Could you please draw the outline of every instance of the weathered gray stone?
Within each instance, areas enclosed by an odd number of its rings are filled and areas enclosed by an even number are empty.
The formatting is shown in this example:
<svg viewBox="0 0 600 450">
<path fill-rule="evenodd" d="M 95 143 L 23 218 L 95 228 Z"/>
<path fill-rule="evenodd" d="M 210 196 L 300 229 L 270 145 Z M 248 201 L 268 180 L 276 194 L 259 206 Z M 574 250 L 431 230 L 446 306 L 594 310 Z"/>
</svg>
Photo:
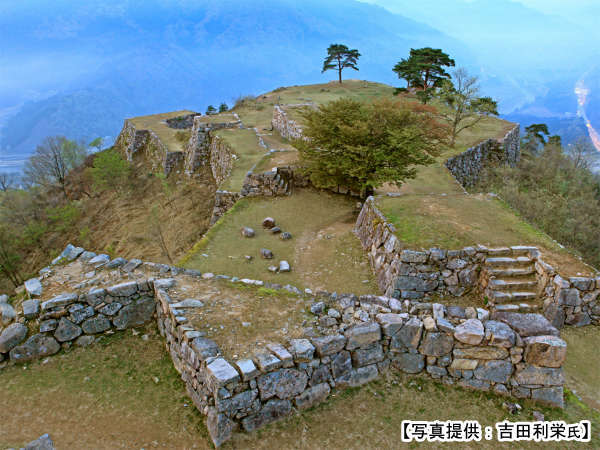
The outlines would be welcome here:
<svg viewBox="0 0 600 450">
<path fill-rule="evenodd" d="M 29 300 L 25 300 L 22 305 L 24 317 L 28 319 L 34 319 L 39 315 L 40 311 L 40 301 L 37 299 L 33 299 Z"/>
<path fill-rule="evenodd" d="M 51 331 L 55 330 L 58 325 L 58 321 L 55 319 L 47 319 L 49 320 L 42 321 L 40 324 L 40 330 L 39 328 L 40 333 L 48 332 Z"/>
<path fill-rule="evenodd" d="M 269 399 L 275 396 L 282 400 L 294 397 L 304 391 L 308 381 L 308 376 L 303 372 L 293 369 L 280 369 L 280 370 L 263 375 L 258 378 L 257 382 L 261 398 L 264 401 Z"/>
<path fill-rule="evenodd" d="M 346 342 L 346 338 L 341 335 L 329 335 L 321 337 L 313 338 L 312 337 L 311 341 L 314 346 L 319 357 L 323 357 L 329 355 L 331 355 L 340 351 L 344 348 Z"/>
<path fill-rule="evenodd" d="M 103 332 L 111 328 L 111 324 L 109 320 L 105 316 L 101 315 L 94 316 L 96 317 L 88 319 L 83 322 L 81 326 L 83 330 L 86 334 L 95 334 Z"/>
<path fill-rule="evenodd" d="M 555 386 L 557 387 L 544 388 L 532 389 L 531 393 L 531 397 L 534 401 L 546 404 L 551 406 L 560 408 L 564 408 L 563 387 L 561 386 Z"/>
<path fill-rule="evenodd" d="M 515 345 L 516 339 L 516 334 L 509 326 L 502 322 L 490 320 L 485 323 L 485 338 L 489 341 L 489 345 L 509 348 Z"/>
<path fill-rule="evenodd" d="M 207 338 L 201 337 L 196 337 L 191 342 L 190 346 L 194 351 L 200 360 L 204 361 L 211 357 L 217 356 L 220 352 L 218 345 L 212 340 Z"/>
<path fill-rule="evenodd" d="M 577 327 L 581 327 L 586 326 L 591 324 L 591 319 L 590 315 L 586 312 L 580 312 L 566 318 L 565 322 L 569 325 Z"/>
<path fill-rule="evenodd" d="M 26 362 L 46 356 L 47 356 L 57 353 L 60 349 L 60 345 L 53 337 L 42 334 L 37 334 L 30 337 L 24 344 L 14 347 L 10 352 L 10 359 L 15 362 Z"/>
<path fill-rule="evenodd" d="M 59 322 L 58 326 L 53 336 L 60 342 L 65 342 L 70 341 L 76 338 L 82 334 L 81 328 L 74 324 L 69 320 L 63 317 L 62 317 Z"/>
<path fill-rule="evenodd" d="M 468 358 L 475 359 L 496 360 L 508 358 L 509 353 L 506 349 L 502 347 L 488 346 L 475 346 L 477 347 L 454 348 L 453 355 L 458 358 Z"/>
<path fill-rule="evenodd" d="M 465 308 L 461 306 L 456 305 L 452 305 L 447 307 L 447 310 L 448 316 L 461 319 L 466 319 L 466 317 Z"/>
<path fill-rule="evenodd" d="M 369 347 L 363 348 L 358 349 L 352 352 L 352 360 L 355 367 L 361 367 L 380 362 L 384 359 L 384 355 L 382 345 L 379 343 L 372 343 Z"/>
<path fill-rule="evenodd" d="M 155 307 L 155 302 L 153 298 L 149 297 L 144 297 L 135 302 L 123 307 L 119 312 L 117 316 L 113 319 L 113 323 L 117 329 L 121 330 L 142 325 L 151 320 Z"/>
<path fill-rule="evenodd" d="M 497 312 L 492 315 L 492 319 L 508 324 L 513 329 L 523 337 L 543 335 L 551 335 L 558 336 L 559 332 L 545 317 L 539 314 L 529 313 L 524 314 L 509 312 Z"/>
<path fill-rule="evenodd" d="M 409 263 L 423 263 L 427 262 L 428 256 L 427 252 L 422 252 L 407 250 L 403 250 L 400 255 L 401 261 Z"/>
<path fill-rule="evenodd" d="M 334 378 L 336 379 L 346 374 L 352 369 L 352 365 L 351 356 L 348 351 L 342 351 L 336 355 L 332 358 L 331 365 L 331 372 Z"/>
<path fill-rule="evenodd" d="M 473 372 L 476 379 L 499 383 L 507 383 L 511 376 L 513 367 L 510 361 L 500 360 L 491 360 L 482 364 Z"/>
<path fill-rule="evenodd" d="M 13 348 L 22 343 L 25 339 L 27 335 L 28 330 L 26 326 L 20 323 L 13 323 L 5 328 L 0 335 L 0 353 L 7 353 Z"/>
<path fill-rule="evenodd" d="M 106 264 L 105 268 L 108 269 L 114 269 L 126 265 L 128 261 L 125 259 L 121 257 L 117 257 L 111 261 Z"/>
<path fill-rule="evenodd" d="M 476 319 L 469 319 L 464 322 L 455 328 L 454 337 L 459 341 L 467 344 L 474 345 L 479 345 L 484 337 L 484 327 L 480 320 Z"/>
<path fill-rule="evenodd" d="M 255 232 L 253 228 L 243 226 L 240 231 L 242 236 L 247 238 L 251 238 L 255 236 Z"/>
<path fill-rule="evenodd" d="M 41 296 L 43 290 L 42 285 L 39 279 L 37 278 L 33 278 L 26 281 L 25 280 L 24 286 L 27 293 L 31 296 Z"/>
<path fill-rule="evenodd" d="M 290 272 L 291 270 L 290 265 L 287 261 L 283 260 L 279 262 L 279 264 L 278 268 L 279 272 Z"/>
<path fill-rule="evenodd" d="M 223 358 L 219 357 L 209 363 L 206 367 L 207 375 L 209 378 L 212 385 L 216 387 L 221 387 L 227 385 L 225 384 L 234 383 L 240 381 L 240 376 L 233 366 Z"/>
<path fill-rule="evenodd" d="M 556 298 L 560 306 L 561 305 L 576 307 L 581 305 L 582 301 L 580 295 L 580 291 L 577 289 L 571 288 L 573 289 L 561 289 L 556 293 Z"/>
<path fill-rule="evenodd" d="M 476 284 L 478 279 L 478 271 L 476 267 L 469 267 L 471 268 L 466 268 L 462 270 L 458 273 L 458 277 L 461 285 L 466 286 L 472 286 Z"/>
<path fill-rule="evenodd" d="M 231 439 L 235 425 L 235 423 L 225 415 L 217 412 L 216 408 L 210 408 L 207 416 L 206 425 L 213 443 L 216 447 L 220 447 L 225 442 Z"/>
<path fill-rule="evenodd" d="M 290 342 L 290 349 L 295 361 L 308 361 L 312 360 L 315 350 L 315 348 L 308 339 L 291 339 Z"/>
<path fill-rule="evenodd" d="M 535 385 L 558 386 L 562 386 L 564 383 L 564 376 L 562 368 L 552 368 L 538 367 L 531 365 L 527 365 L 520 370 L 517 369 L 514 376 L 516 382 L 521 385 Z"/>
<path fill-rule="evenodd" d="M 421 372 L 425 366 L 425 358 L 422 354 L 402 353 L 392 358 L 392 366 L 407 373 L 414 374 Z"/>
<path fill-rule="evenodd" d="M 458 258 L 449 261 L 446 267 L 451 270 L 457 270 L 465 268 L 468 264 L 465 260 Z"/>
<path fill-rule="evenodd" d="M 263 372 L 267 372 L 273 370 L 282 366 L 283 362 L 278 358 L 270 352 L 266 351 L 260 351 L 255 354 L 255 360 L 259 369 Z"/>
<path fill-rule="evenodd" d="M 457 383 L 462 387 L 468 389 L 475 390 L 486 391 L 490 389 L 490 383 L 484 380 L 474 379 L 462 379 Z"/>
<path fill-rule="evenodd" d="M 55 450 L 55 448 L 52 440 L 48 434 L 44 434 L 34 441 L 27 444 L 24 448 L 24 450 Z"/>
<path fill-rule="evenodd" d="M 63 258 L 69 261 L 71 261 L 75 259 L 79 256 L 84 252 L 84 249 L 79 247 L 75 247 L 71 244 L 68 244 L 61 254 L 59 255 L 59 259 L 63 259 Z"/>
<path fill-rule="evenodd" d="M 70 305 L 78 300 L 78 295 L 74 293 L 65 293 L 58 295 L 49 300 L 42 303 L 41 306 L 42 312 L 53 308 Z"/>
<path fill-rule="evenodd" d="M 434 378 L 440 378 L 447 375 L 447 370 L 443 367 L 439 367 L 434 365 L 431 365 L 427 366 L 426 371 Z"/>
<path fill-rule="evenodd" d="M 289 232 L 282 232 L 279 237 L 280 237 L 281 240 L 288 240 L 292 239 L 292 234 Z"/>
<path fill-rule="evenodd" d="M 303 410 L 311 407 L 324 401 L 328 396 L 330 392 L 330 387 L 328 383 L 320 383 L 309 388 L 295 398 L 294 401 L 296 406 L 299 410 Z"/>
<path fill-rule="evenodd" d="M 273 253 L 271 250 L 263 248 L 261 248 L 260 251 L 261 258 L 266 259 L 272 259 L 273 257 Z"/>
<path fill-rule="evenodd" d="M 71 312 L 71 319 L 74 323 L 79 324 L 84 321 L 84 320 L 93 316 L 95 312 L 94 313 L 94 309 L 90 306 L 87 306 Z"/>
<path fill-rule="evenodd" d="M 252 409 L 254 401 L 255 401 L 258 395 L 258 390 L 253 389 L 245 391 L 226 399 L 216 399 L 215 402 L 218 412 L 225 412 L 227 415 L 232 416 L 241 411 L 247 411 Z"/>
<path fill-rule="evenodd" d="M 443 318 L 438 318 L 436 322 L 437 328 L 441 331 L 442 331 L 448 334 L 454 334 L 455 330 L 455 327 L 447 320 Z"/>
<path fill-rule="evenodd" d="M 381 339 L 381 329 L 378 323 L 374 322 L 368 322 L 362 324 L 356 325 L 348 329 L 344 334 L 348 340 L 346 346 L 346 350 L 351 350 L 368 345 Z"/>
<path fill-rule="evenodd" d="M 415 317 L 411 317 L 404 325 L 392 338 L 391 345 L 391 349 L 403 349 L 401 348 L 415 349 L 418 347 L 423 331 L 423 324 L 421 320 Z"/>
<path fill-rule="evenodd" d="M 107 316 L 112 316 L 116 314 L 122 307 L 122 305 L 121 304 L 117 302 L 113 302 L 113 303 L 108 304 L 101 308 L 100 308 L 99 312 Z"/>
<path fill-rule="evenodd" d="M 240 360 L 234 363 L 237 367 L 242 376 L 242 381 L 248 381 L 253 379 L 257 377 L 260 373 L 260 372 L 257 368 L 252 360 L 248 359 Z"/>
<path fill-rule="evenodd" d="M 242 425 L 245 431 L 250 432 L 268 424 L 274 422 L 291 414 L 292 412 L 292 406 L 290 400 L 284 400 L 272 399 L 266 403 L 259 412 L 247 417 L 242 420 Z"/>
<path fill-rule="evenodd" d="M 136 269 L 143 263 L 140 259 L 131 259 L 124 265 L 121 268 L 124 272 L 129 273 L 133 272 Z"/>
<path fill-rule="evenodd" d="M 400 314 L 384 313 L 386 314 L 376 314 L 376 320 L 380 323 L 384 336 L 392 336 L 398 332 L 402 327 L 404 323 L 404 316 Z"/>
<path fill-rule="evenodd" d="M 580 277 L 570 277 L 569 280 L 570 282 L 573 287 L 582 291 L 586 291 L 593 290 L 595 285 L 594 279 L 592 278 Z"/>
<path fill-rule="evenodd" d="M 433 332 L 427 332 L 424 337 L 419 348 L 419 352 L 428 356 L 436 356 L 436 357 L 445 355 L 451 352 L 454 344 L 454 339 L 445 333 Z"/>
<path fill-rule="evenodd" d="M 567 351 L 567 345 L 565 341 L 555 336 L 534 336 L 523 339 L 526 345 L 525 354 L 525 361 L 536 366 L 551 367 L 556 368 L 561 367 L 566 357 Z"/>
<path fill-rule="evenodd" d="M 105 288 L 108 294 L 114 297 L 129 297 L 138 292 L 138 286 L 136 281 L 129 281 Z"/>
<path fill-rule="evenodd" d="M 413 276 L 400 276 L 396 278 L 395 285 L 395 289 L 403 291 L 411 291 L 428 292 L 432 291 L 436 289 L 438 285 L 438 281 L 434 279 L 433 280 L 425 279 L 419 277 Z"/>
<path fill-rule="evenodd" d="M 377 366 L 375 364 L 367 366 L 353 369 L 349 372 L 340 378 L 336 379 L 337 386 L 344 388 L 345 387 L 357 387 L 367 383 L 376 379 L 378 375 L 378 371 Z"/>
<path fill-rule="evenodd" d="M 88 264 L 94 266 L 92 267 L 98 268 L 103 266 L 110 262 L 110 256 L 106 254 L 101 254 L 94 257 L 87 262 Z"/>
<path fill-rule="evenodd" d="M 450 369 L 457 370 L 475 370 L 478 364 L 478 361 L 473 359 L 464 359 L 457 357 L 455 357 L 455 358 L 450 366 Z"/>
</svg>

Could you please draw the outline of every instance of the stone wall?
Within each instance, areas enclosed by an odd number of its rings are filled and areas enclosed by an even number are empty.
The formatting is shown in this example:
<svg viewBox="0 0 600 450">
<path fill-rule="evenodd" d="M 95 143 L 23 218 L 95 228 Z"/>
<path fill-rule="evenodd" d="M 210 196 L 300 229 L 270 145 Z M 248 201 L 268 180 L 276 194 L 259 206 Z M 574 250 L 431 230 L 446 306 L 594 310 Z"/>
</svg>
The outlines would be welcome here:
<svg viewBox="0 0 600 450">
<path fill-rule="evenodd" d="M 236 157 L 234 151 L 225 140 L 216 135 L 211 136 L 209 150 L 210 165 L 214 180 L 218 187 L 227 179 L 231 173 L 234 161 Z"/>
<path fill-rule="evenodd" d="M 550 265 L 543 261 L 540 254 L 536 261 L 536 270 L 542 298 L 544 299 L 544 315 L 552 322 L 555 327 L 562 328 L 565 324 L 575 326 L 600 325 L 600 277 L 593 278 L 589 277 L 563 277 Z"/>
<path fill-rule="evenodd" d="M 26 357 L 41 357 L 60 351 L 59 342 L 77 342 L 96 333 L 136 326 L 146 322 L 156 313 L 158 327 L 174 365 L 178 371 L 194 404 L 207 418 L 207 428 L 216 447 L 230 439 L 236 430 L 251 431 L 327 400 L 333 389 L 359 386 L 375 379 L 387 370 L 399 370 L 411 374 L 424 373 L 447 384 L 532 400 L 562 408 L 564 376 L 561 367 L 566 355 L 566 343 L 558 337 L 558 331 L 541 314 L 491 313 L 487 310 L 420 302 L 373 295 L 331 294 L 266 283 L 262 281 L 229 277 L 136 260 L 113 259 L 69 246 L 55 262 L 84 260 L 86 266 L 116 270 L 135 279 L 104 288 L 95 287 L 86 294 L 54 297 L 36 309 L 24 304 L 23 322 L 57 320 L 59 324 L 42 329 L 23 344 L 24 336 L 18 336 L 19 323 L 8 325 L 0 335 L 0 349 L 10 345 L 9 356 L 15 362 L 27 361 Z M 314 315 L 301 337 L 256 348 L 250 357 L 239 359 L 224 355 L 218 345 L 192 326 L 185 314 L 197 307 L 196 300 L 174 300 L 183 277 L 186 283 L 217 278 L 251 286 L 261 286 L 311 300 L 310 312 Z M 41 276 L 51 276 L 50 267 L 41 270 Z M 35 282 L 28 289 L 35 291 Z"/>
<path fill-rule="evenodd" d="M 211 226 L 219 220 L 228 210 L 232 208 L 234 204 L 238 201 L 241 196 L 239 193 L 220 190 L 218 190 L 215 195 L 215 202 L 210 222 Z"/>
<path fill-rule="evenodd" d="M 445 250 L 435 248 L 423 251 L 406 250 L 395 234 L 395 229 L 376 206 L 374 198 L 370 196 L 365 202 L 357 219 L 354 230 L 367 254 L 377 279 L 378 286 L 385 295 L 406 299 L 417 299 L 433 294 L 461 296 L 468 291 L 478 287 L 479 272 L 487 255 L 487 249 L 481 246 L 469 247 L 459 250 Z"/>
<path fill-rule="evenodd" d="M 151 166 L 153 171 L 161 170 L 167 177 L 172 171 L 176 170 L 183 161 L 184 156 L 182 152 L 170 152 L 157 135 L 151 130 L 137 130 L 130 120 L 125 120 L 124 126 L 116 141 L 115 146 L 121 150 L 127 160 L 131 162 L 138 155 L 143 154 L 146 160 Z"/>
<path fill-rule="evenodd" d="M 516 165 L 520 158 L 520 126 L 517 125 L 505 135 L 503 139 L 499 140 L 489 139 L 473 147 L 458 155 L 447 160 L 445 164 L 450 171 L 461 185 L 467 188 L 476 185 L 480 178 L 482 171 L 491 164 L 496 163 L 507 164 L 511 166 Z"/>
<path fill-rule="evenodd" d="M 191 114 L 185 115 L 172 118 L 165 120 L 168 127 L 176 129 L 187 129 L 192 128 L 195 116 L 201 116 L 197 113 L 193 113 Z"/>
<path fill-rule="evenodd" d="M 302 133 L 304 131 L 299 123 L 289 118 L 286 112 L 286 107 L 291 107 L 312 106 L 312 104 L 307 104 L 305 105 L 275 105 L 273 110 L 272 127 L 279 132 L 281 136 L 287 139 L 305 139 Z"/>
<path fill-rule="evenodd" d="M 289 167 L 277 167 L 276 170 L 259 173 L 250 172 L 246 175 L 241 192 L 241 197 L 267 196 L 266 197 L 285 195 L 289 195 L 294 184 L 294 175 L 293 170 Z"/>
</svg>

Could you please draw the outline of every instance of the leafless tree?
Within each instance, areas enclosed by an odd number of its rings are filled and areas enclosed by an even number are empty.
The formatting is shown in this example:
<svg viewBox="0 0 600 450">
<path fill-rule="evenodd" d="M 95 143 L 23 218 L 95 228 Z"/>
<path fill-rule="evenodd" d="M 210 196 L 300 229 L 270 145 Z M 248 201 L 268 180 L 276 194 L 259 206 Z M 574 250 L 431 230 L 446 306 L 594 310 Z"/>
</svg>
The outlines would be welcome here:
<svg viewBox="0 0 600 450">
<path fill-rule="evenodd" d="M 0 173 L 0 191 L 5 192 L 18 186 L 18 182 L 19 176 L 15 173 Z"/>
<path fill-rule="evenodd" d="M 24 172 L 26 182 L 48 188 L 51 187 L 59 187 L 67 197 L 66 188 L 66 178 L 68 173 L 74 168 L 82 164 L 87 154 L 85 146 L 73 141 L 68 140 L 63 136 L 54 136 L 46 138 L 37 148 L 35 152 L 25 164 Z"/>
</svg>

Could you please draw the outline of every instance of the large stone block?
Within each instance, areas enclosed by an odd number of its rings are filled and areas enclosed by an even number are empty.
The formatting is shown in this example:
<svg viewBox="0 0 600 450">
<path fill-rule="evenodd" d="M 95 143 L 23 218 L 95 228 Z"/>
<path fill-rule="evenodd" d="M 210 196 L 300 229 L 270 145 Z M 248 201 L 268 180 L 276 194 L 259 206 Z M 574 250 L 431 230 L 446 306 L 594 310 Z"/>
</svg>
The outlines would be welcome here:
<svg viewBox="0 0 600 450">
<path fill-rule="evenodd" d="M 128 297 L 138 292 L 138 286 L 136 281 L 129 281 L 105 288 L 108 294 L 114 297 Z"/>
<path fill-rule="evenodd" d="M 533 365 L 526 365 L 525 367 L 515 372 L 514 379 L 518 384 L 527 386 L 532 385 L 561 386 L 564 384 L 564 376 L 562 368 L 553 368 L 537 367 Z"/>
<path fill-rule="evenodd" d="M 382 345 L 379 343 L 374 343 L 368 347 L 357 349 L 352 352 L 352 359 L 354 367 L 361 367 L 380 362 L 384 359 L 384 355 Z"/>
<path fill-rule="evenodd" d="M 423 322 L 419 319 L 415 317 L 411 317 L 404 325 L 402 328 L 393 335 L 390 348 L 393 350 L 412 349 L 416 349 L 419 345 L 423 331 Z"/>
<path fill-rule="evenodd" d="M 10 359 L 15 362 L 26 362 L 46 356 L 47 356 L 57 353 L 60 349 L 60 345 L 53 337 L 42 334 L 37 334 L 30 337 L 24 344 L 14 347 L 10 352 Z"/>
<path fill-rule="evenodd" d="M 75 339 L 82 334 L 82 329 L 76 325 L 66 318 L 62 317 L 59 322 L 58 326 L 55 331 L 54 336 L 59 342 L 65 342 L 70 341 Z"/>
<path fill-rule="evenodd" d="M 290 342 L 290 349 L 295 361 L 308 361 L 312 360 L 315 350 L 315 348 L 308 339 L 291 339 Z"/>
<path fill-rule="evenodd" d="M 484 327 L 481 321 L 477 319 L 469 319 L 464 322 L 455 328 L 454 337 L 459 341 L 468 344 L 472 345 L 476 345 L 480 344 L 484 337 Z"/>
<path fill-rule="evenodd" d="M 268 424 L 284 418 L 292 413 L 292 403 L 288 400 L 284 400 L 272 399 L 265 404 L 264 404 L 261 410 L 257 413 L 247 417 L 242 420 L 242 426 L 246 432 L 250 432 Z"/>
<path fill-rule="evenodd" d="M 407 373 L 414 374 L 421 372 L 425 366 L 425 358 L 423 355 L 416 353 L 417 354 L 409 353 L 402 353 L 393 357 L 391 362 L 392 366 Z"/>
<path fill-rule="evenodd" d="M 429 292 L 435 290 L 438 286 L 438 281 L 435 279 L 431 280 L 429 279 L 425 279 L 415 276 L 400 276 L 396 278 L 395 285 L 395 289 L 402 291 L 410 291 Z"/>
<path fill-rule="evenodd" d="M 223 358 L 216 358 L 206 366 L 206 371 L 212 385 L 216 387 L 221 387 L 226 385 L 226 384 L 239 382 L 240 378 L 239 374 L 233 366 Z"/>
<path fill-rule="evenodd" d="M 380 324 L 382 329 L 385 336 L 392 336 L 401 329 L 405 319 L 406 315 L 398 314 L 387 313 L 385 314 L 377 314 L 376 319 Z"/>
<path fill-rule="evenodd" d="M 40 311 L 40 301 L 37 299 L 33 299 L 29 300 L 25 300 L 22 305 L 24 317 L 28 319 L 34 319 L 39 315 Z"/>
<path fill-rule="evenodd" d="M 338 352 L 343 349 L 346 343 L 346 338 L 341 335 L 329 335 L 327 336 L 319 337 L 311 339 L 312 343 L 315 347 L 318 356 L 321 357 L 331 355 Z"/>
<path fill-rule="evenodd" d="M 492 315 L 492 319 L 505 323 L 518 333 L 522 337 L 545 335 L 559 336 L 559 332 L 543 315 L 531 313 L 497 312 Z"/>
<path fill-rule="evenodd" d="M 492 360 L 484 363 L 474 370 L 474 377 L 481 380 L 504 384 L 508 382 L 512 373 L 513 366 L 510 361 L 500 360 Z"/>
<path fill-rule="evenodd" d="M 78 300 L 78 295 L 74 293 L 64 293 L 59 295 L 58 295 L 49 300 L 42 303 L 41 307 L 42 311 L 46 311 L 53 308 L 65 306 L 72 304 Z"/>
<path fill-rule="evenodd" d="M 95 317 L 88 319 L 83 322 L 81 326 L 83 330 L 86 334 L 95 334 L 103 332 L 110 329 L 111 325 L 110 321 L 104 316 L 99 314 Z"/>
<path fill-rule="evenodd" d="M 331 363 L 331 371 L 335 379 L 339 378 L 347 373 L 352 369 L 352 365 L 351 354 L 347 351 L 342 351 L 333 357 Z"/>
<path fill-rule="evenodd" d="M 557 291 L 556 295 L 556 299 L 559 305 L 562 305 L 576 307 L 581 305 L 582 301 L 580 294 L 580 290 L 572 288 L 570 289 L 561 289 Z"/>
<path fill-rule="evenodd" d="M 225 415 L 220 413 L 214 408 L 210 408 L 207 416 L 206 425 L 210 435 L 211 439 L 216 447 L 220 447 L 225 442 L 231 439 L 235 427 L 235 423 Z"/>
<path fill-rule="evenodd" d="M 299 410 L 303 410 L 309 408 L 322 402 L 327 398 L 330 392 L 330 387 L 328 383 L 320 383 L 309 388 L 295 398 L 294 401 L 296 406 Z"/>
<path fill-rule="evenodd" d="M 377 367 L 374 363 L 373 365 L 371 365 L 354 369 L 349 372 L 342 377 L 337 379 L 336 382 L 339 387 L 357 387 L 367 383 L 376 379 L 378 375 L 378 371 Z"/>
<path fill-rule="evenodd" d="M 557 387 L 544 388 L 532 389 L 531 396 L 532 400 L 555 407 L 564 408 L 563 387 L 561 386 L 555 386 Z"/>
<path fill-rule="evenodd" d="M 504 359 L 508 357 L 509 353 L 504 347 L 486 346 L 474 346 L 476 347 L 454 348 L 453 355 L 457 358 L 483 359 L 485 360 Z"/>
<path fill-rule="evenodd" d="M 120 310 L 117 316 L 113 319 L 113 323 L 117 329 L 122 330 L 142 325 L 150 321 L 154 313 L 155 305 L 155 300 L 150 297 L 143 297 L 135 302 L 125 306 Z"/>
<path fill-rule="evenodd" d="M 37 278 L 33 278 L 26 281 L 25 280 L 24 286 L 27 293 L 31 296 L 38 296 L 38 297 L 42 295 L 42 285 L 39 279 Z"/>
<path fill-rule="evenodd" d="M 267 400 L 275 396 L 282 400 L 292 398 L 304 391 L 308 381 L 306 373 L 293 369 L 282 369 L 260 376 L 257 381 L 262 401 Z"/>
<path fill-rule="evenodd" d="M 24 341 L 27 335 L 28 330 L 26 326 L 20 323 L 13 323 L 5 328 L 0 335 L 0 353 L 7 353 L 15 347 L 20 344 Z"/>
<path fill-rule="evenodd" d="M 562 366 L 567 354 L 567 345 L 565 341 L 555 336 L 535 336 L 523 339 L 526 345 L 525 354 L 525 361 L 531 364 L 538 366 L 557 368 Z"/>
<path fill-rule="evenodd" d="M 451 352 L 454 344 L 454 339 L 445 333 L 433 332 L 427 332 L 419 347 L 419 352 L 425 355 L 439 357 L 447 354 Z"/>
<path fill-rule="evenodd" d="M 353 350 L 360 347 L 366 346 L 381 339 L 381 329 L 379 324 L 375 322 L 368 322 L 362 324 L 356 325 L 348 329 L 345 333 L 345 337 L 347 338 L 346 349 L 349 350 Z"/>
</svg>

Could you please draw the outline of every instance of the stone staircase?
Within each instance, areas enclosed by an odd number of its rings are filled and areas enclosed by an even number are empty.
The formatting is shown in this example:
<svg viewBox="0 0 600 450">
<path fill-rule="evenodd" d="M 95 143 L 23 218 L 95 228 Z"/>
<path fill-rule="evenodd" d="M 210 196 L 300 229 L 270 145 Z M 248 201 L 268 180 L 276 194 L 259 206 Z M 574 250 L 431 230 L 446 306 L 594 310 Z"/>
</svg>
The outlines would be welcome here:
<svg viewBox="0 0 600 450">
<path fill-rule="evenodd" d="M 490 302 L 498 310 L 521 312 L 535 311 L 542 307 L 538 297 L 538 284 L 536 276 L 535 261 L 529 256 L 533 252 L 538 250 L 534 247 L 517 246 L 511 247 L 488 249 L 488 256 L 485 261 L 484 268 L 484 275 L 487 282 L 484 291 Z"/>
</svg>

